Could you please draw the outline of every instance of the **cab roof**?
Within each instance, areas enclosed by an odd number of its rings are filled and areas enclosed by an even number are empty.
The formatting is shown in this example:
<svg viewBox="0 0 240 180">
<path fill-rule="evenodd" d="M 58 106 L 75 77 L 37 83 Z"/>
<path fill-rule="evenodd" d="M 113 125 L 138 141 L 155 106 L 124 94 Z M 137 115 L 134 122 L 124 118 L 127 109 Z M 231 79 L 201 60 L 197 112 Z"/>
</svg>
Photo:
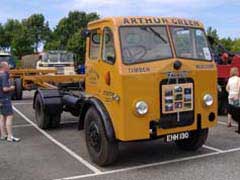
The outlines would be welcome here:
<svg viewBox="0 0 240 180">
<path fill-rule="evenodd" d="M 180 26 L 193 27 L 200 28 L 204 28 L 204 25 L 199 21 L 190 19 L 171 17 L 167 17 L 141 16 L 130 16 L 126 17 L 109 17 L 105 18 L 90 22 L 88 25 L 89 27 L 94 26 L 95 26 L 100 23 L 108 23 L 108 22 L 112 23 L 116 26 L 127 26 L 146 25 L 163 25 Z"/>
</svg>

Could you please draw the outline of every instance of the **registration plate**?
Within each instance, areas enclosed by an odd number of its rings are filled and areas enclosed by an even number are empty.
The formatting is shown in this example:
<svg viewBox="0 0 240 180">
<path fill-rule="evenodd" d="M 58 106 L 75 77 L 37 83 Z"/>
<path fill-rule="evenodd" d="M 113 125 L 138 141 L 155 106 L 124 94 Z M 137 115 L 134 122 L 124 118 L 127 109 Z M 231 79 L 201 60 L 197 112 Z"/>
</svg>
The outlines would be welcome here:
<svg viewBox="0 0 240 180">
<path fill-rule="evenodd" d="M 165 137 L 165 141 L 167 142 L 171 142 L 181 140 L 188 139 L 189 137 L 189 132 L 184 132 L 182 133 L 170 134 Z"/>
</svg>

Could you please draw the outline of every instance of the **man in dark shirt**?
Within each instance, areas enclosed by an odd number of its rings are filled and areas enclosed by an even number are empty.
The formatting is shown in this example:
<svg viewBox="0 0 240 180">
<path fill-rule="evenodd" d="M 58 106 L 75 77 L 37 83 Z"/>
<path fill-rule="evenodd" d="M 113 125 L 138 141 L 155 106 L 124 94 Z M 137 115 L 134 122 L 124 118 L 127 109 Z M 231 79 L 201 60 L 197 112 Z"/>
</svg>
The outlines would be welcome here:
<svg viewBox="0 0 240 180">
<path fill-rule="evenodd" d="M 15 89 L 15 87 L 9 84 L 9 66 L 7 62 L 1 62 L 0 65 L 0 115 L 0 125 L 1 135 L 0 140 L 6 140 L 10 142 L 18 142 L 21 140 L 20 139 L 13 136 L 12 129 L 13 110 L 11 101 L 11 97 L 12 93 Z"/>
</svg>

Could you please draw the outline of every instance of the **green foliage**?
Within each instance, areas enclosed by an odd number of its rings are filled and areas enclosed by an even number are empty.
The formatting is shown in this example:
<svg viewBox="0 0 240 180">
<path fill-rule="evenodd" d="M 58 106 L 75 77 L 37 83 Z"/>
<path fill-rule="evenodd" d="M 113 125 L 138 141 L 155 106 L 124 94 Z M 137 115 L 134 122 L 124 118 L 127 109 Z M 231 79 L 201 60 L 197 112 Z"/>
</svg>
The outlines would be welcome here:
<svg viewBox="0 0 240 180">
<path fill-rule="evenodd" d="M 99 18 L 99 17 L 96 13 L 92 13 L 88 14 L 84 12 L 76 11 L 72 11 L 74 12 L 69 12 L 68 17 L 61 19 L 55 30 L 55 32 L 59 38 L 63 47 L 66 47 L 67 44 L 69 39 L 80 29 L 88 27 L 87 26 L 88 22 Z"/>
<path fill-rule="evenodd" d="M 20 60 L 21 58 L 21 57 L 28 54 L 32 54 L 34 51 L 34 49 L 32 45 L 34 42 L 29 35 L 29 33 L 26 27 L 22 25 L 23 26 L 20 26 L 18 30 L 18 34 L 14 34 L 13 38 L 11 42 L 11 48 L 13 55 L 16 55 Z"/>
<path fill-rule="evenodd" d="M 211 28 L 213 27 L 208 27 L 206 32 L 209 37 L 210 35 L 213 39 L 214 37 L 214 39 L 216 42 L 219 41 L 219 37 L 216 29 Z"/>
<path fill-rule="evenodd" d="M 233 46 L 234 41 L 229 37 L 228 38 L 224 38 L 219 40 L 219 43 L 223 45 L 228 51 L 231 51 Z"/>
<path fill-rule="evenodd" d="M 40 44 L 45 42 L 49 39 L 49 35 L 51 31 L 48 25 L 48 22 L 45 22 L 45 17 L 41 14 L 34 14 L 28 18 L 21 21 L 13 19 L 9 19 L 4 25 L 0 25 L 0 47 L 3 48 L 11 49 L 12 53 L 19 58 L 20 58 L 24 55 L 33 53 L 34 51 L 37 52 L 40 45 Z"/>
<path fill-rule="evenodd" d="M 75 33 L 74 33 L 72 37 L 68 40 L 67 49 L 68 50 L 76 54 L 77 57 L 76 58 L 78 62 L 76 63 L 80 64 L 84 62 L 85 52 L 85 48 L 86 44 L 85 43 L 85 38 L 84 40 L 81 36 L 81 30 L 79 30 Z"/>
<path fill-rule="evenodd" d="M 54 39 L 53 39 L 52 40 L 46 43 L 44 47 L 45 50 L 61 50 L 60 46 L 61 48 L 61 43 L 60 40 Z"/>
<path fill-rule="evenodd" d="M 240 52 L 240 39 L 235 39 L 233 43 L 233 45 L 231 49 L 233 52 Z"/>
<path fill-rule="evenodd" d="M 231 37 L 225 38 L 220 39 L 218 35 L 217 30 L 212 28 L 213 27 L 209 27 L 207 30 L 207 35 L 211 36 L 212 37 L 216 40 L 216 43 L 214 44 L 220 44 L 227 50 L 233 52 L 240 52 L 240 38 L 234 39 L 229 38 Z"/>
<path fill-rule="evenodd" d="M 49 39 L 49 34 L 50 36 L 51 31 L 49 27 L 48 22 L 45 22 L 45 19 L 43 15 L 41 14 L 33 14 L 28 18 L 23 20 L 22 23 L 27 29 L 29 36 L 32 40 L 34 43 L 34 48 L 35 52 L 38 52 L 38 50 L 40 43 L 44 43 L 45 42 Z"/>
<path fill-rule="evenodd" d="M 14 56 L 13 58 L 17 68 L 21 68 L 21 63 L 20 59 L 17 58 L 19 57 Z"/>
<path fill-rule="evenodd" d="M 6 46 L 5 35 L 4 27 L 1 23 L 0 25 L 0 47 L 5 48 L 7 45 Z"/>
<path fill-rule="evenodd" d="M 39 45 L 44 45 L 44 50 L 67 50 L 72 52 L 76 54 L 77 59 L 78 63 L 83 63 L 85 56 L 85 39 L 82 38 L 81 34 L 81 30 L 85 29 L 90 21 L 94 20 L 99 19 L 99 15 L 96 13 L 88 13 L 81 11 L 70 11 L 68 16 L 61 19 L 53 31 L 49 27 L 49 25 L 45 18 L 42 14 L 34 14 L 27 18 L 21 21 L 14 19 L 10 19 L 4 24 L 0 24 L 0 48 L 10 49 L 16 57 L 20 58 L 24 55 L 33 53 L 34 52 L 38 52 Z M 213 37 L 216 42 L 221 44 L 228 50 L 235 52 L 235 51 L 240 52 L 240 38 L 236 39 L 226 38 L 221 39 L 218 35 L 217 30 L 211 27 L 207 28 L 207 35 Z"/>
<path fill-rule="evenodd" d="M 3 37 L 2 35 L 3 40 L 2 40 L 3 42 L 2 47 L 7 48 L 9 48 L 10 47 L 13 40 L 14 40 L 14 36 L 15 38 L 19 33 L 19 29 L 21 29 L 21 22 L 17 21 L 19 20 L 12 19 L 10 19 L 4 24 L 3 29 Z"/>
<path fill-rule="evenodd" d="M 54 31 L 51 36 L 51 38 L 47 42 L 45 46 L 45 50 L 68 50 L 74 52 L 76 55 L 78 63 L 82 63 L 84 59 L 85 55 L 85 40 L 82 38 L 81 33 L 81 29 L 85 29 L 87 26 L 88 22 L 98 19 L 99 19 L 99 15 L 95 13 L 89 13 L 78 11 L 72 11 L 74 12 L 69 12 L 68 16 L 60 20 Z"/>
</svg>

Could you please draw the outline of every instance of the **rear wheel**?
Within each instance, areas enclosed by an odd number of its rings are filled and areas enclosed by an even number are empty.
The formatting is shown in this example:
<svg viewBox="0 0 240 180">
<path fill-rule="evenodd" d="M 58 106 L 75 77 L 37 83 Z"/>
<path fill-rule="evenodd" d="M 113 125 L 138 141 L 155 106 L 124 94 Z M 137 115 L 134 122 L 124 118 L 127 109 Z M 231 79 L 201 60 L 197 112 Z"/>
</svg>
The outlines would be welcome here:
<svg viewBox="0 0 240 180">
<path fill-rule="evenodd" d="M 105 132 L 103 123 L 100 115 L 94 107 L 91 107 L 87 112 L 85 118 L 84 124 L 85 128 L 85 133 L 86 143 L 90 157 L 95 163 L 101 166 L 104 166 L 109 165 L 116 161 L 118 156 L 118 143 L 117 141 L 111 142 L 108 140 Z"/>
<path fill-rule="evenodd" d="M 35 118 L 38 126 L 42 129 L 46 129 L 55 128 L 59 127 L 61 118 L 61 114 L 55 114 L 51 115 L 44 110 L 44 105 L 41 96 L 38 94 L 37 94 L 35 102 Z"/>
<path fill-rule="evenodd" d="M 16 78 L 15 81 L 15 99 L 18 100 L 22 100 L 23 92 L 22 84 L 22 80 L 20 78 Z"/>
<path fill-rule="evenodd" d="M 206 142 L 208 135 L 208 129 L 201 129 L 203 130 L 198 130 L 190 132 L 190 137 L 187 139 L 176 141 L 175 142 L 175 143 L 179 148 L 183 150 L 194 151 L 198 149 Z"/>
<path fill-rule="evenodd" d="M 42 129 L 46 129 L 50 128 L 50 116 L 45 112 L 44 111 L 44 107 L 41 96 L 38 93 L 35 100 L 35 118 L 38 126 Z"/>
<path fill-rule="evenodd" d="M 17 78 L 13 80 L 12 81 L 11 85 L 12 83 L 15 87 L 14 93 L 12 95 L 12 100 L 22 100 L 23 91 L 22 86 L 22 82 L 20 78 Z"/>
<path fill-rule="evenodd" d="M 52 128 L 58 128 L 60 125 L 61 118 L 61 114 L 57 114 L 53 116 L 52 115 L 50 119 L 51 127 Z"/>
</svg>

